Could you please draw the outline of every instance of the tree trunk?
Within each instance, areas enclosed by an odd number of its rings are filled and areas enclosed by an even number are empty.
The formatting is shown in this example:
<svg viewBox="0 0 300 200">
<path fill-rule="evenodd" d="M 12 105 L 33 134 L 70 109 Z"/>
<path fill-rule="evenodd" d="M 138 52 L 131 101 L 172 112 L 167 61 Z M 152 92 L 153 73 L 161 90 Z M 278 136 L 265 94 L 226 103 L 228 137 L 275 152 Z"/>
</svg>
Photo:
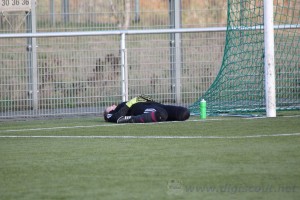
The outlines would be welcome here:
<svg viewBox="0 0 300 200">
<path fill-rule="evenodd" d="M 131 12 L 131 0 L 124 0 L 124 16 L 123 27 L 121 28 L 126 29 L 128 29 L 130 25 L 131 14 L 130 10 Z"/>
</svg>

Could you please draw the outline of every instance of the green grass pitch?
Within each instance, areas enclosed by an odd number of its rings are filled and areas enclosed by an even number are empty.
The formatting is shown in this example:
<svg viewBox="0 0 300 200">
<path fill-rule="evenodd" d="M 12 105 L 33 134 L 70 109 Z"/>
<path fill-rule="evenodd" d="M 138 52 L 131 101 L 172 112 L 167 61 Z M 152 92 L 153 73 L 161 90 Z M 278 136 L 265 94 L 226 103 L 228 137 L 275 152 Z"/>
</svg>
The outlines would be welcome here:
<svg viewBox="0 0 300 200">
<path fill-rule="evenodd" d="M 195 116 L 185 122 L 146 124 L 125 124 L 121 125 L 105 123 L 101 118 L 72 118 L 45 120 L 11 121 L 0 121 L 0 199 L 131 199 L 160 199 L 296 199 L 300 199 L 300 115 L 290 117 L 265 118 L 257 119 L 231 118 L 209 118 L 205 120 L 199 120 Z"/>
</svg>

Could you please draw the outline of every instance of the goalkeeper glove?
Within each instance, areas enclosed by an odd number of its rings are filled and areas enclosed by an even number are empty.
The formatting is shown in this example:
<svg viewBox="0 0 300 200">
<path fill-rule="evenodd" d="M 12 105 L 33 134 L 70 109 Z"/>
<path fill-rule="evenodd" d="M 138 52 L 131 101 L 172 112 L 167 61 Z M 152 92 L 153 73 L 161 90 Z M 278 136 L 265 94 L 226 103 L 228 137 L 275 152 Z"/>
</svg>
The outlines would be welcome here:
<svg viewBox="0 0 300 200">
<path fill-rule="evenodd" d="M 132 99 L 126 103 L 127 107 L 129 108 L 133 105 L 137 103 L 145 102 L 150 101 L 152 101 L 151 97 L 145 95 L 141 95 Z"/>
<path fill-rule="evenodd" d="M 149 96 L 143 94 L 139 96 L 139 98 L 144 99 L 146 101 L 153 101 L 153 99 Z"/>
</svg>

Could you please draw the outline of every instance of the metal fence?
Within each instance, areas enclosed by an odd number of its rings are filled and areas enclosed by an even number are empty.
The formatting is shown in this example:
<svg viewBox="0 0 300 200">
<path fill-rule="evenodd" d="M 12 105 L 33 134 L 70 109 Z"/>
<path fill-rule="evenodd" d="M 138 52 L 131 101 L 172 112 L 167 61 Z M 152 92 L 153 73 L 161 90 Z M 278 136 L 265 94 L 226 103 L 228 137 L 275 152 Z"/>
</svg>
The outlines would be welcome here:
<svg viewBox="0 0 300 200">
<path fill-rule="evenodd" d="M 4 10 L 1 17 L 0 52 L 0 118 L 95 114 L 100 114 L 106 106 L 122 101 L 142 93 L 149 94 L 157 101 L 165 103 L 181 105 L 188 105 L 192 103 L 204 93 L 214 80 L 220 67 L 224 49 L 226 13 L 226 1 L 207 1 L 187 0 L 177 1 L 173 0 L 89 1 L 49 0 L 51 1 L 38 1 L 36 5 L 31 0 L 32 5 L 30 11 L 10 11 Z"/>
</svg>

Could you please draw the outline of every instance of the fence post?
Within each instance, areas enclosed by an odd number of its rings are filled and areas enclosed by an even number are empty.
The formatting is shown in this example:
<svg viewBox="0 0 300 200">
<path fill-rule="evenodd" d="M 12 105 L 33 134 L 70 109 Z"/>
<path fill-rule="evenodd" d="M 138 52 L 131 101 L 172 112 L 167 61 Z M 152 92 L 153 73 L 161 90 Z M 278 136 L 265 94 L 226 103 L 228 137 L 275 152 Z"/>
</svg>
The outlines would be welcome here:
<svg viewBox="0 0 300 200">
<path fill-rule="evenodd" d="M 182 62 L 181 49 L 181 37 L 180 33 L 171 33 L 170 35 L 171 39 L 170 46 L 170 59 L 171 67 L 170 65 L 171 71 L 171 92 L 175 95 L 171 98 L 175 100 L 175 103 L 181 103 L 181 66 Z M 169 4 L 170 22 L 171 28 L 180 29 L 181 27 L 181 14 L 180 10 L 181 4 L 179 0 L 169 0 Z"/>
<path fill-rule="evenodd" d="M 264 0 L 264 46 L 265 50 L 264 54 L 265 54 L 264 58 L 265 82 L 265 93 L 266 107 L 266 111 L 267 117 L 276 117 L 276 95 L 275 78 L 275 74 L 274 41 L 274 33 L 273 4 L 273 0 Z"/>
<path fill-rule="evenodd" d="M 68 23 L 69 21 L 69 0 L 62 0 L 61 5 L 62 9 L 63 21 L 64 23 Z"/>
<path fill-rule="evenodd" d="M 52 26 L 54 26 L 56 24 L 55 13 L 55 4 L 54 0 L 50 0 L 50 18 Z"/>
<path fill-rule="evenodd" d="M 121 57 L 121 75 L 122 81 L 121 79 L 122 85 L 122 101 L 128 101 L 128 77 L 127 60 L 126 42 L 126 40 L 125 33 L 122 33 L 121 36 L 121 53 L 120 51 Z"/>
<path fill-rule="evenodd" d="M 136 23 L 140 22 L 140 13 L 139 4 L 140 4 L 139 0 L 135 0 L 135 13 L 134 22 Z"/>
<path fill-rule="evenodd" d="M 38 79 L 37 58 L 37 45 L 36 38 L 32 37 L 27 39 L 27 51 L 29 51 L 28 56 L 29 79 L 29 95 L 31 99 L 31 106 L 33 110 L 37 110 L 38 108 Z M 31 10 L 29 14 L 28 16 L 27 14 L 26 20 L 27 32 L 32 33 L 36 33 L 36 1 L 34 0 L 31 4 Z"/>
</svg>

